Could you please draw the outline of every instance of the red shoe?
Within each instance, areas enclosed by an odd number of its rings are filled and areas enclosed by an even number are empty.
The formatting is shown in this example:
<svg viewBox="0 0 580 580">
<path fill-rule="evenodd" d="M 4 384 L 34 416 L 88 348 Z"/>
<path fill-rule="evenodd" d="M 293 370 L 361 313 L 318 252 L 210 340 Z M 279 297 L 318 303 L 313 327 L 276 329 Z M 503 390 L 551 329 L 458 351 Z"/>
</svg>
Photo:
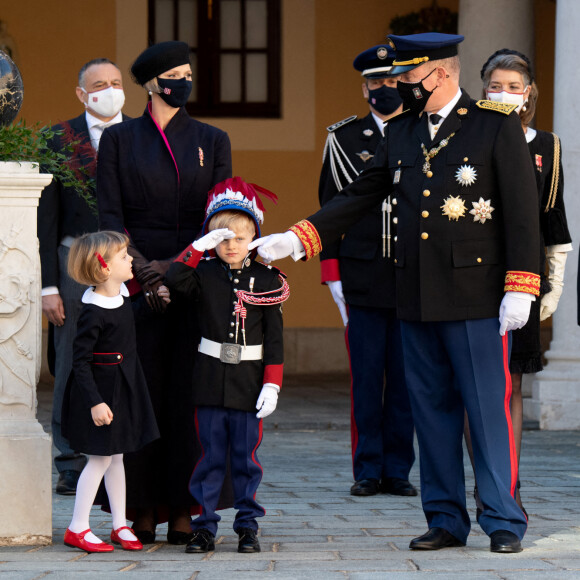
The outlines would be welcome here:
<svg viewBox="0 0 580 580">
<path fill-rule="evenodd" d="M 64 537 L 64 544 L 71 547 L 79 548 L 87 552 L 91 553 L 110 552 L 114 550 L 113 546 L 105 542 L 97 543 L 92 543 L 85 540 L 85 535 L 92 530 L 88 529 L 79 533 L 75 533 L 67 528 Z"/>
<path fill-rule="evenodd" d="M 121 538 L 118 534 L 121 530 L 126 529 L 134 534 L 133 530 L 127 526 L 124 526 L 112 531 L 111 534 L 111 541 L 116 544 L 120 544 L 123 550 L 142 550 L 144 545 L 138 540 L 125 540 Z"/>
</svg>

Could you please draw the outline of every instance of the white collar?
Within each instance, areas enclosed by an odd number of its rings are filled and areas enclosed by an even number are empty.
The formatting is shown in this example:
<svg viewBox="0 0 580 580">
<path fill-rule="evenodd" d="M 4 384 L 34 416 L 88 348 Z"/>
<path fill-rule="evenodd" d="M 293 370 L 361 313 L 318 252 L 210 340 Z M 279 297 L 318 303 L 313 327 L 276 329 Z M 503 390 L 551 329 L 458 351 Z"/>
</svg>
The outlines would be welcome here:
<svg viewBox="0 0 580 580">
<path fill-rule="evenodd" d="M 453 109 L 459 100 L 462 93 L 460 88 L 452 100 L 443 107 L 438 111 L 434 111 L 431 113 L 437 113 L 443 118 L 441 122 L 443 122 L 445 119 Z"/>
<path fill-rule="evenodd" d="M 529 143 L 534 140 L 537 134 L 536 130 L 530 127 L 528 127 L 526 132 L 525 134 L 526 142 Z"/>
<path fill-rule="evenodd" d="M 93 127 L 97 125 L 102 126 L 105 122 L 97 118 L 91 114 L 87 111 L 85 111 L 85 116 L 87 124 L 89 131 Z M 123 119 L 121 110 L 110 121 L 106 122 L 107 126 L 122 122 Z"/>
<path fill-rule="evenodd" d="M 120 288 L 120 292 L 118 295 L 111 297 L 101 295 L 94 292 L 94 287 L 87 288 L 82 298 L 82 303 L 87 304 L 92 304 L 107 309 L 114 309 L 123 305 L 124 297 L 129 297 L 129 291 L 123 282 Z"/>
<path fill-rule="evenodd" d="M 384 121 L 378 116 L 373 112 L 371 110 L 371 113 L 382 135 L 384 136 L 384 131 L 386 127 L 387 121 Z"/>
</svg>

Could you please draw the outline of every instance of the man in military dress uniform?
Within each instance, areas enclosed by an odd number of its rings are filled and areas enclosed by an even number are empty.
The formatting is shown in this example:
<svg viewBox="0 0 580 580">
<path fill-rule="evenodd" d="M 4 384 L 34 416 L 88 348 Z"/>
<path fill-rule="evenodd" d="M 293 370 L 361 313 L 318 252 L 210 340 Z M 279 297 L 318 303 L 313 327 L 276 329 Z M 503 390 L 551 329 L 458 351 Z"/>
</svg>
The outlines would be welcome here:
<svg viewBox="0 0 580 580">
<path fill-rule="evenodd" d="M 508 553 L 519 552 L 528 521 L 516 502 L 517 464 L 510 413 L 509 331 L 522 327 L 528 319 L 531 302 L 539 295 L 538 232 L 538 207 L 528 201 L 535 198 L 535 181 L 530 157 L 514 106 L 473 100 L 459 88 L 459 62 L 456 48 L 463 36 L 430 33 L 406 36 L 389 36 L 397 51 L 392 74 L 401 74 L 399 89 L 407 112 L 390 121 L 372 166 L 316 214 L 280 234 L 255 242 L 266 261 L 286 256 L 310 258 L 320 252 L 321 242 L 332 243 L 388 193 L 396 195 L 399 224 L 396 243 L 397 312 L 401 322 L 406 375 L 421 456 L 421 496 L 429 531 L 410 542 L 410 548 L 429 550 L 465 545 L 471 522 L 466 509 L 462 448 L 463 414 L 466 409 L 473 437 L 475 466 L 484 511 L 478 523 L 491 538 L 490 551 Z"/>
<path fill-rule="evenodd" d="M 414 459 L 413 440 L 414 428 L 405 379 L 400 329 L 395 310 L 395 271 L 391 252 L 395 226 L 391 218 L 392 205 L 397 199 L 389 197 L 384 199 L 346 233 L 343 239 L 326 246 L 321 254 L 321 282 L 327 284 L 338 307 L 347 329 L 346 337 L 352 378 L 351 439 L 355 482 L 350 491 L 351 495 L 365 496 L 374 495 L 380 491 L 403 496 L 414 496 L 418 493 L 408 479 Z M 362 120 L 353 115 L 329 127 L 319 185 L 319 198 L 322 207 L 370 165 L 383 134 L 386 121 L 402 111 L 402 101 L 396 88 L 397 78 L 390 75 L 395 52 L 388 45 L 377 45 L 359 54 L 352 65 L 363 75 L 362 93 L 371 110 Z"/>
</svg>

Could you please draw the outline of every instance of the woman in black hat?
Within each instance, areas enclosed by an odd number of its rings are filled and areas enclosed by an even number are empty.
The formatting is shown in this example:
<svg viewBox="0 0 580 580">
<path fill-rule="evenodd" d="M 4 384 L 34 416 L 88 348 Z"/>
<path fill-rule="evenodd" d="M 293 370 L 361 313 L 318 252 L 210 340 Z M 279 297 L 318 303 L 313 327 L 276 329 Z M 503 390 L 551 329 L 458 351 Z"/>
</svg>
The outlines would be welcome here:
<svg viewBox="0 0 580 580">
<path fill-rule="evenodd" d="M 176 297 L 168 306 L 161 301 L 156 292 L 169 266 L 185 245 L 195 239 L 203 222 L 208 191 L 217 183 L 232 176 L 230 140 L 225 132 L 191 118 L 185 109 L 192 87 L 189 46 L 184 42 L 170 41 L 151 46 L 138 57 L 130 69 L 134 79 L 149 92 L 150 100 L 142 116 L 106 130 L 100 142 L 97 187 L 100 228 L 127 233 L 131 240 L 129 252 L 134 258 L 133 269 L 138 284 L 131 288 L 134 304 L 138 351 L 145 373 L 162 438 L 139 452 L 125 455 L 128 517 L 134 521 L 133 528 L 142 543 L 154 542 L 156 523 L 169 521 L 168 542 L 185 545 L 190 537 L 190 514 L 199 512 L 188 491 L 188 481 L 199 454 L 195 446 L 194 407 L 191 403 L 191 378 L 193 354 L 197 348 L 197 327 L 187 304 Z M 228 507 L 232 503 L 224 499 L 221 506 Z"/>
</svg>

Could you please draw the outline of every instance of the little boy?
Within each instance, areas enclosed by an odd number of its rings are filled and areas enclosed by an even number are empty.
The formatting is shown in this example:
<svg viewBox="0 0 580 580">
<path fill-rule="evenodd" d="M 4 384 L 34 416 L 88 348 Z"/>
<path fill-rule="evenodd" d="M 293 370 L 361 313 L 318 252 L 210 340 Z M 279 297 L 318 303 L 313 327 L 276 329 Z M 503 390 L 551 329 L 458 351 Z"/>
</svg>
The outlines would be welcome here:
<svg viewBox="0 0 580 580">
<path fill-rule="evenodd" d="M 284 276 L 279 270 L 255 261 L 247 246 L 260 232 L 264 209 L 256 190 L 276 201 L 275 195 L 236 176 L 216 185 L 210 192 L 202 231 L 205 235 L 186 248 L 171 266 L 167 274 L 167 285 L 174 291 L 190 298 L 196 302 L 202 336 L 194 368 L 193 400 L 196 407 L 196 430 L 202 453 L 190 480 L 190 492 L 201 507 L 201 515 L 192 522 L 193 537 L 186 547 L 186 553 L 201 553 L 215 550 L 214 542 L 219 520 L 216 509 L 226 470 L 226 464 L 229 450 L 236 516 L 233 528 L 239 536 L 238 552 L 247 553 L 260 552 L 257 519 L 266 513 L 254 498 L 263 474 L 256 453 L 262 438 L 262 418 L 274 412 L 282 382 L 283 360 L 283 328 L 281 303 L 289 297 L 289 289 Z M 205 251 L 214 250 L 217 257 L 202 258 Z"/>
</svg>

